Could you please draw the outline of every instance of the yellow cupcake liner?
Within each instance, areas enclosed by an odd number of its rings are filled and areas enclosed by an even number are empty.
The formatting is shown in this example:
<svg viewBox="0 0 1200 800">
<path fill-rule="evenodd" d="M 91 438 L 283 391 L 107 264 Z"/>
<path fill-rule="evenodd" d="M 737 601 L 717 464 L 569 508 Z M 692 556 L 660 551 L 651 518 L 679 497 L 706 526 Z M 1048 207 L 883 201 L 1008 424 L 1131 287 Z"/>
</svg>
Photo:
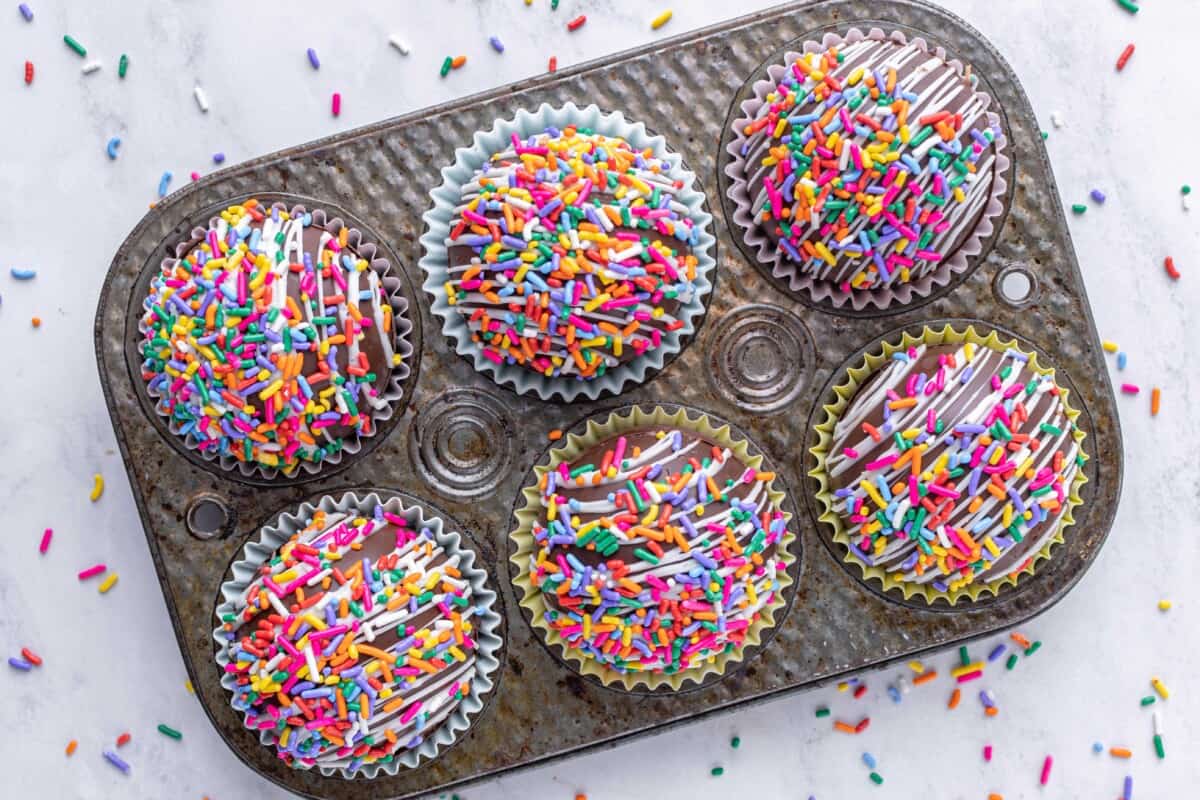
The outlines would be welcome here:
<svg viewBox="0 0 1200 800">
<path fill-rule="evenodd" d="M 700 686 L 710 674 L 722 675 L 731 667 L 743 661 L 745 652 L 762 644 L 763 634 L 771 630 L 783 616 L 794 580 L 788 571 L 797 559 L 793 549 L 797 538 L 791 526 L 792 516 L 784 507 L 785 492 L 777 488 L 777 478 L 768 484 L 768 498 L 783 514 L 787 525 L 776 552 L 783 568 L 778 571 L 774 600 L 761 610 L 759 619 L 747 628 L 744 646 L 735 651 L 711 656 L 700 665 L 671 674 L 643 671 L 619 672 L 597 662 L 587 654 L 568 645 L 558 632 L 547 624 L 544 617 L 548 609 L 541 591 L 531 580 L 529 563 L 537 547 L 531 529 L 542 513 L 541 498 L 537 487 L 546 473 L 560 462 L 573 460 L 602 441 L 637 430 L 676 428 L 696 433 L 730 450 L 736 458 L 750 468 L 758 470 L 764 460 L 763 455 L 751 455 L 748 441 L 739 437 L 727 423 L 717 420 L 717 424 L 703 413 L 693 419 L 683 407 L 673 412 L 661 406 L 635 406 L 612 412 L 605 420 L 589 419 L 582 433 L 569 433 L 551 450 L 549 464 L 534 466 L 534 481 L 522 490 L 524 505 L 515 512 L 517 527 L 509 533 L 513 546 L 510 561 L 519 572 L 512 582 L 520 593 L 519 604 L 531 614 L 533 628 L 547 645 L 580 674 L 597 678 L 607 687 L 635 691 L 641 685 L 651 692 L 668 687 L 678 692 L 688 681 Z"/>
<path fill-rule="evenodd" d="M 1075 471 L 1069 490 L 1066 507 L 1051 538 L 1024 561 L 1022 567 L 994 580 L 939 591 L 930 584 L 914 584 L 880 567 L 868 565 L 857 556 L 841 515 L 834 508 L 834 499 L 827 473 L 826 459 L 832 446 L 835 425 L 855 396 L 863 382 L 886 364 L 893 354 L 921 344 L 928 346 L 972 344 L 1003 352 L 1010 348 L 1028 356 L 1028 366 L 1039 374 L 1053 378 L 1056 370 L 1039 364 L 1037 353 L 1021 345 L 1016 339 L 1003 337 L 993 329 L 982 335 L 969 323 L 961 332 L 949 323 L 940 328 L 924 327 L 919 337 L 904 330 L 899 341 L 886 341 L 866 353 L 859 364 L 848 369 L 845 380 L 834 387 L 835 401 L 823 406 L 824 420 L 815 427 L 819 440 L 810 450 L 818 465 L 808 473 L 820 484 L 816 496 L 821 512 L 818 519 L 834 528 L 833 541 L 845 549 L 843 560 L 860 568 L 863 582 L 878 582 L 885 592 L 895 589 L 902 591 L 905 600 L 922 599 L 931 605 L 940 598 L 953 606 L 962 601 L 974 602 L 982 596 L 998 595 L 1004 587 L 1014 587 L 1023 576 L 1034 574 L 1039 563 L 1049 559 L 1053 548 L 1064 541 L 1063 532 L 1074 523 L 1073 510 L 1083 502 L 1078 490 L 1088 481 L 1082 466 Z M 1057 382 L 1064 411 L 1073 428 L 1072 436 L 1082 457 L 1087 460 L 1082 444 L 1086 434 L 1076 425 L 1080 412 L 1069 404 L 1069 390 Z"/>
</svg>

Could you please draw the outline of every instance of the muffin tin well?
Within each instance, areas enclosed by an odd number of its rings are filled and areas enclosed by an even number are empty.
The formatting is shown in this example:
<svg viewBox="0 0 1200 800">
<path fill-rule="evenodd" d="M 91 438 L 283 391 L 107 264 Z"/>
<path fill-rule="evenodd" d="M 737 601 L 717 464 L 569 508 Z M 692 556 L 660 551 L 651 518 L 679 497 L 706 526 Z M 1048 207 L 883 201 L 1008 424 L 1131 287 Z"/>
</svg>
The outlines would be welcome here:
<svg viewBox="0 0 1200 800">
<path fill-rule="evenodd" d="M 744 704 L 784 694 L 1012 627 L 1053 605 L 1081 578 L 1106 538 L 1120 493 L 1123 453 L 1117 412 L 1082 279 L 1034 114 L 1011 68 L 980 34 L 952 15 L 917 0 L 825 0 L 792 4 L 280 152 L 217 172 L 165 198 L 129 235 L 112 262 L 96 312 L 96 355 L 105 397 L 174 629 L 197 695 L 221 735 L 241 760 L 267 779 L 305 797 L 375 797 L 407 798 L 448 791 L 482 778 L 611 744 Z M 708 193 L 718 275 L 705 319 L 689 345 L 655 377 L 613 398 L 567 404 L 518 394 L 493 382 L 456 353 L 420 291 L 423 221 L 444 168 L 480 132 L 524 109 L 570 102 L 619 111 L 661 133 Z M 791 610 L 745 667 L 693 691 L 651 696 L 612 691 L 568 670 L 544 648 L 521 613 L 506 564 L 512 511 L 523 482 L 548 445 L 547 434 L 619 406 L 665 403 L 692 406 L 730 422 L 762 451 L 795 501 L 802 566 Z M 347 490 L 401 492 L 456 521 L 499 593 L 504 622 L 504 655 L 490 705 L 453 746 L 417 768 L 352 780 L 289 768 L 243 726 L 220 683 L 212 637 L 219 590 L 246 544 L 273 516 L 308 499 Z M 725 127 L 744 87 L 769 59 L 828 29 L 903 29 L 951 51 L 985 81 L 1005 128 L 1010 165 L 1008 212 L 976 265 L 924 301 L 880 314 L 848 314 L 799 302 L 768 280 L 739 250 L 740 235 L 722 203 Z M 885 336 L 944 319 L 972 321 L 1010 333 L 1064 371 L 1089 444 L 1082 501 L 1064 544 L 1014 591 L 953 609 L 914 607 L 881 593 L 844 567 L 817 515 L 809 480 L 811 428 L 845 365 Z M 262 480 L 216 469 L 170 441 L 145 397 L 133 347 L 148 276 L 181 238 L 220 207 L 252 195 L 322 207 L 351 220 L 381 246 L 408 295 L 414 352 L 405 400 L 376 436 L 334 470 L 292 480 Z M 1007 293 L 1023 277 L 1027 292 L 1018 298 Z"/>
</svg>

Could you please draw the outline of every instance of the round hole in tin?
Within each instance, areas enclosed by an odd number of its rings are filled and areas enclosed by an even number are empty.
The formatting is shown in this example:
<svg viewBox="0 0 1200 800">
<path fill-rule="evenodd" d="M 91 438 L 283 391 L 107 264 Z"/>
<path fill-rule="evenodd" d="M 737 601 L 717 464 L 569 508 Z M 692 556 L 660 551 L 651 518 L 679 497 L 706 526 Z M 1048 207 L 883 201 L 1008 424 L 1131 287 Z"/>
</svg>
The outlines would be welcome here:
<svg viewBox="0 0 1200 800">
<path fill-rule="evenodd" d="M 741 307 L 722 318 L 714 335 L 711 357 L 710 378 L 718 391 L 736 405 L 753 411 L 766 412 L 779 410 L 797 398 L 807 382 L 814 360 L 812 338 L 804 324 L 793 314 L 782 308 L 765 304 L 752 304 Z"/>
<path fill-rule="evenodd" d="M 508 412 L 493 398 L 477 390 L 464 389 L 449 391 L 434 399 L 417 417 L 410 442 L 410 451 L 418 470 L 427 482 L 441 493 L 461 497 L 469 497 L 487 493 L 496 487 L 506 474 L 513 460 L 512 425 Z"/>
<path fill-rule="evenodd" d="M 215 538 L 227 532 L 232 526 L 232 513 L 226 504 L 216 496 L 204 494 L 199 496 L 192 500 L 186 511 L 185 522 L 188 532 L 196 538 L 204 540 Z"/>
<path fill-rule="evenodd" d="M 1020 307 L 1030 304 L 1035 298 L 1037 291 L 1037 282 L 1032 271 L 1022 265 L 1010 265 L 999 271 L 994 282 L 994 290 L 999 300 L 1012 307 Z"/>
</svg>

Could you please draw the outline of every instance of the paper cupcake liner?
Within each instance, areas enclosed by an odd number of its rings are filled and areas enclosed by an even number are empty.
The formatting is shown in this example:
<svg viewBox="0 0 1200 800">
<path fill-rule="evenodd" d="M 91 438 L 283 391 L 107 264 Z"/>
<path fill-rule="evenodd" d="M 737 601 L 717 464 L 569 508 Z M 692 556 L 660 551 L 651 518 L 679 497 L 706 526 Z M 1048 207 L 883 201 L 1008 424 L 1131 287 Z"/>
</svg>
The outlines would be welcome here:
<svg viewBox="0 0 1200 800">
<path fill-rule="evenodd" d="M 863 291 L 846 292 L 837 285 L 801 272 L 801 265 L 788 259 L 782 249 L 763 233 L 751 207 L 753 200 L 748 193 L 745 165 L 741 150 L 746 140 L 744 130 L 792 63 L 804 53 L 821 52 L 831 47 L 858 42 L 864 39 L 889 39 L 902 46 L 909 43 L 907 36 L 898 30 L 886 35 L 880 28 L 873 28 L 865 35 L 859 28 L 851 28 L 844 37 L 832 32 L 825 34 L 821 42 L 804 41 L 801 52 L 788 51 L 781 62 L 767 67 L 767 77 L 752 84 L 753 96 L 741 103 L 741 115 L 733 123 L 733 138 L 726 148 L 732 159 L 723 170 L 731 181 L 725 194 L 734 204 L 733 219 L 757 262 L 797 295 L 808 296 L 815 303 L 829 302 L 835 308 L 862 311 L 870 306 L 883 310 L 896 309 L 931 294 L 967 270 L 984 249 L 1006 207 L 1005 199 L 1011 162 L 1004 150 L 1007 144 L 999 114 L 987 111 L 988 124 L 998 131 L 993 144 L 996 159 L 990 193 L 984 209 L 974 229 L 956 251 L 943 259 L 934 270 L 909 282 Z M 944 48 L 930 45 L 918 36 L 911 43 L 945 62 L 966 79 L 970 72 L 959 60 L 949 58 Z M 982 91 L 975 92 L 985 100 L 985 107 L 991 104 L 991 97 Z"/>
<path fill-rule="evenodd" d="M 1015 587 L 1021 577 L 1034 574 L 1039 563 L 1050 558 L 1052 549 L 1063 542 L 1064 530 L 1074 523 L 1073 510 L 1083 502 L 1078 491 L 1088 481 L 1082 468 L 1076 469 L 1069 489 L 1066 506 L 1052 534 L 1042 546 L 1028 555 L 1022 567 L 993 580 L 970 584 L 954 590 L 939 591 L 930 584 L 914 584 L 880 567 L 868 565 L 858 557 L 841 515 L 834 509 L 835 500 L 827 473 L 826 459 L 833 444 L 834 429 L 841 415 L 854 399 L 861 385 L 887 363 L 894 353 L 904 351 L 913 346 L 960 345 L 967 342 L 1001 352 L 1011 348 L 1029 357 L 1028 366 L 1040 375 L 1054 377 L 1055 369 L 1040 365 L 1036 351 L 992 329 L 982 335 L 969 323 L 961 332 L 948 323 L 940 328 L 923 327 L 920 337 L 904 331 L 898 341 L 883 341 L 867 351 L 857 365 L 848 368 L 844 380 L 833 387 L 834 402 L 823 405 L 824 420 L 815 427 L 817 442 L 809 451 L 816 459 L 816 467 L 807 473 L 819 483 L 816 498 L 820 509 L 819 520 L 831 526 L 834 532 L 832 539 L 843 551 L 843 562 L 859 568 L 863 581 L 879 584 L 884 592 L 900 590 L 905 600 L 920 599 L 931 605 L 940 598 L 953 606 L 960 602 L 973 602 L 985 595 L 998 595 L 1006 587 Z M 1072 435 L 1083 458 L 1088 457 L 1081 446 L 1086 434 L 1075 425 L 1081 412 L 1070 405 L 1069 390 L 1056 381 L 1065 414 L 1075 428 Z"/>
<path fill-rule="evenodd" d="M 414 352 L 410 337 L 414 326 L 408 316 L 409 304 L 403 293 L 401 280 L 391 273 L 391 264 L 382 254 L 377 255 L 376 244 L 364 240 L 364 234 L 337 217 L 328 220 L 325 210 L 317 208 L 311 212 L 313 223 L 337 236 L 343 228 L 348 228 L 348 243 L 379 277 L 393 311 L 393 351 L 401 357 L 400 364 L 393 366 L 389 381 L 382 395 L 388 405 L 372 413 L 373 426 L 371 434 L 348 437 L 341 449 L 318 462 L 300 461 L 299 469 L 312 478 L 328 466 L 336 466 L 346 458 L 352 458 L 361 450 L 362 441 L 377 436 L 378 424 L 391 419 L 411 374 L 410 366 Z M 281 476 L 294 479 L 299 473 L 296 468 L 288 470 L 240 460 L 233 456 L 200 449 L 198 439 L 191 433 L 180 435 L 182 424 L 172 419 L 166 409 L 166 395 L 141 381 L 141 385 L 153 401 L 154 409 L 175 439 L 208 462 L 226 471 L 238 471 L 244 477 L 271 480 Z M 204 241 L 208 229 L 198 226 L 191 231 L 190 238 L 176 245 L 174 258 L 163 259 L 162 266 L 173 266 L 191 249 Z M 270 205 L 294 216 L 306 213 L 305 206 L 297 204 L 289 210 L 282 201 Z M 143 318 L 138 324 L 139 335 L 145 336 L 147 329 Z M 149 296 L 142 302 L 142 311 L 150 310 Z"/>
<path fill-rule="evenodd" d="M 401 497 L 393 496 L 384 501 L 374 491 L 362 497 L 351 491 L 337 497 L 326 494 L 315 503 L 305 502 L 292 512 L 286 512 L 261 529 L 259 537 L 246 542 L 242 557 L 231 565 L 232 578 L 221 585 L 216 618 L 236 612 L 236 603 L 247 587 L 257 576 L 257 570 L 277 552 L 291 537 L 305 528 L 315 511 L 357 513 L 370 517 L 376 505 L 403 518 L 415 529 L 429 528 L 449 556 L 460 555 L 459 571 L 471 583 L 473 604 L 486 610 L 476 618 L 476 672 L 471 683 L 472 688 L 455 709 L 417 748 L 397 751 L 391 761 L 365 764 L 353 772 L 343 768 L 317 767 L 326 778 L 337 774 L 346 779 L 373 779 L 381 772 L 395 776 L 402 767 L 415 768 L 455 743 L 486 705 L 485 699 L 494 689 L 493 675 L 501 665 L 497 654 L 503 644 L 500 634 L 501 617 L 495 609 L 497 595 L 488 585 L 488 572 L 474 564 L 475 552 L 463 543 L 461 533 L 446 529 L 441 518 L 434 515 L 427 516 L 419 506 L 405 504 Z M 230 662 L 226 650 L 228 639 L 223 624 L 212 629 L 216 662 L 221 672 L 221 684 L 230 694 L 229 702 L 237 713 L 244 713 L 232 705 L 237 678 L 224 670 Z M 275 749 L 275 734 L 272 730 L 259 730 L 261 745 Z M 295 762 L 296 769 L 312 769 L 313 765 Z"/>
<path fill-rule="evenodd" d="M 454 343 L 454 350 L 500 386 L 507 386 L 519 394 L 535 395 L 546 401 L 558 396 L 567 404 L 581 398 L 594 401 L 602 396 L 618 395 L 631 385 L 639 385 L 664 368 L 690 341 L 701 321 L 715 282 L 714 237 L 710 230 L 713 217 L 704 209 L 705 200 L 694 173 L 683 168 L 681 156 L 669 150 L 664 137 L 650 133 L 642 122 L 630 122 L 619 112 L 603 112 L 594 104 L 581 109 L 570 102 L 559 109 L 543 103 L 535 112 L 519 109 L 513 119 L 498 120 L 488 132 L 476 132 L 472 146 L 455 150 L 455 162 L 441 171 L 443 183 L 430 193 L 434 206 L 422 216 L 427 228 L 420 240 L 424 252 L 419 264 L 425 275 L 424 290 L 432 299 L 432 312 L 441 319 L 443 334 Z M 699 232 L 699 244 L 692 252 L 698 260 L 694 296 L 676 312 L 683 325 L 677 330 L 663 332 L 661 346 L 587 381 L 569 377 L 548 378 L 517 364 L 498 364 L 483 356 L 483 348 L 474 342 L 467 321 L 446 299 L 444 287 L 450 277 L 446 241 L 455 222 L 455 208 L 462 196 L 462 187 L 493 154 L 510 146 L 513 133 L 522 138 L 542 132 L 548 127 L 564 127 L 570 125 L 589 129 L 601 135 L 623 138 L 637 149 L 649 148 L 671 166 L 669 174 L 683 185 L 674 198 L 687 206 Z"/>
<path fill-rule="evenodd" d="M 519 594 L 518 602 L 531 616 L 531 624 L 542 641 L 568 666 L 583 675 L 596 678 L 609 688 L 637 691 L 640 685 L 651 691 L 666 689 L 678 691 L 688 683 L 701 684 L 711 675 L 722 675 L 745 660 L 745 654 L 763 644 L 765 635 L 781 622 L 788 608 L 794 581 L 789 571 L 796 561 L 795 545 L 798 539 L 792 529 L 792 515 L 785 507 L 786 494 L 771 480 L 767 496 L 784 516 L 787 527 L 776 551 L 782 567 L 777 573 L 778 584 L 773 601 L 763 607 L 760 618 L 748 628 L 743 647 L 711 657 L 700 666 L 670 674 L 637 671 L 622 673 L 607 667 L 567 644 L 558 632 L 545 622 L 547 607 L 541 591 L 532 582 L 529 570 L 530 557 L 537 549 L 531 529 L 543 511 L 537 484 L 553 464 L 573 459 L 605 440 L 635 430 L 671 428 L 693 431 L 731 450 L 735 457 L 752 469 L 759 469 L 765 456 L 751 454 L 748 440 L 742 439 L 727 423 L 701 414 L 693 419 L 682 406 L 673 412 L 661 406 L 646 405 L 617 410 L 602 418 L 588 418 L 584 431 L 568 433 L 560 443 L 549 452 L 549 463 L 535 465 L 533 480 L 523 488 L 514 513 L 517 527 L 510 533 L 511 550 L 509 560 L 517 572 L 512 581 Z"/>
</svg>

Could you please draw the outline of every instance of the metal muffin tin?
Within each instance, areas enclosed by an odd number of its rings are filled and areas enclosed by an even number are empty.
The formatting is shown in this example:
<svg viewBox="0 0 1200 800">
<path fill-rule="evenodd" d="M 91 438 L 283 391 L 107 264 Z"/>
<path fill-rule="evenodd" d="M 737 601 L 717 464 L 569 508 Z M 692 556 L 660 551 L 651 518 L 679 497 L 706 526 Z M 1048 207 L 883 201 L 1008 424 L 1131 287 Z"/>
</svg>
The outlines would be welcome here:
<svg viewBox="0 0 1200 800">
<path fill-rule="evenodd" d="M 220 683 L 211 636 L 219 587 L 246 542 L 262 524 L 305 500 L 351 488 L 404 492 L 452 519 L 489 569 L 507 629 L 497 687 L 467 733 L 431 763 L 369 782 L 373 797 L 410 798 L 595 748 L 1010 628 L 1051 607 L 1080 579 L 1106 538 L 1120 493 L 1123 453 L 1115 403 L 1061 204 L 1031 107 L 1010 67 L 980 34 L 953 15 L 915 0 L 828 0 L 790 4 L 604 59 L 303 145 L 218 172 L 167 197 L 129 235 L 112 262 L 98 305 L 95 327 L 97 361 L 104 393 L 172 623 L 197 695 L 220 734 L 243 762 L 279 786 L 308 797 L 345 798 L 361 795 L 368 783 L 289 768 L 244 728 Z M 519 107 L 590 101 L 668 134 L 667 143 L 698 175 L 714 216 L 718 280 L 705 321 L 691 344 L 655 378 L 617 398 L 564 405 L 516 395 L 491 383 L 442 340 L 419 287 L 421 216 L 456 148 Z M 588 416 L 635 403 L 681 403 L 730 421 L 775 465 L 790 493 L 800 543 L 796 595 L 770 641 L 724 678 L 678 694 L 629 693 L 605 688 L 562 665 L 535 636 L 514 597 L 507 560 L 513 506 L 536 461 L 548 455 L 547 431 L 579 425 Z M 997 106 L 1008 138 L 1010 205 L 991 246 L 964 276 L 933 296 L 885 314 L 835 313 L 784 294 L 741 253 L 740 232 L 729 227 L 724 175 L 726 125 L 765 64 L 805 38 L 851 27 L 897 29 L 925 37 L 971 65 Z M 1079 407 L 1089 461 L 1076 523 L 1050 560 L 1011 590 L 955 609 L 909 602 L 862 582 L 816 519 L 811 466 L 812 426 L 845 366 L 885 337 L 947 319 L 973 321 L 1011 333 L 1046 356 Z M 143 391 L 135 343 L 140 304 L 151 274 L 176 243 L 219 208 L 249 196 L 298 202 L 342 216 L 378 244 L 407 284 L 416 350 L 404 408 L 354 457 L 316 479 L 249 480 L 191 455 L 163 431 Z M 1007 298 L 1002 285 L 1014 271 L 1032 282 L 1028 298 Z"/>
</svg>

